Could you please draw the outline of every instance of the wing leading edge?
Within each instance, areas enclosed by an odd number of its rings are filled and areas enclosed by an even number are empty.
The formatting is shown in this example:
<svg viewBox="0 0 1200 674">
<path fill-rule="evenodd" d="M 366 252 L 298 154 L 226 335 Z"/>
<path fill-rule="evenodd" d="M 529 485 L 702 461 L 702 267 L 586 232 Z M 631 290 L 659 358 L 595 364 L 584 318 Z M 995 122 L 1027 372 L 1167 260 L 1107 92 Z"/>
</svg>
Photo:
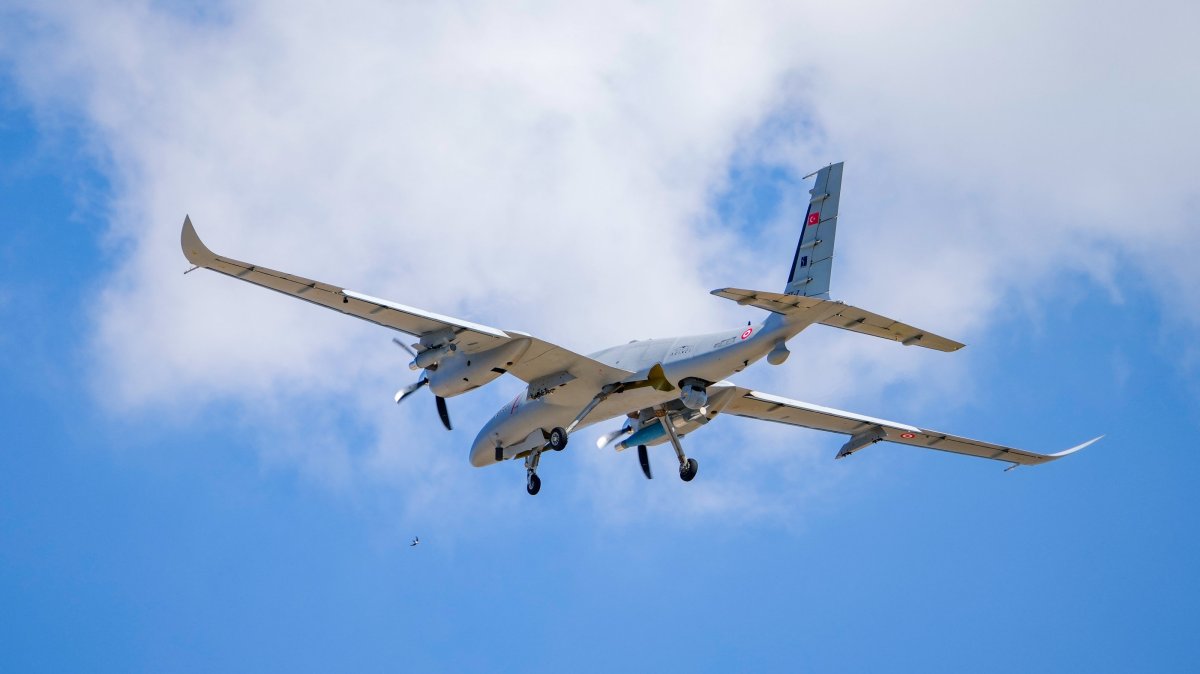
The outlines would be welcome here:
<svg viewBox="0 0 1200 674">
<path fill-rule="evenodd" d="M 713 295 L 734 301 L 743 306 L 749 305 L 786 316 L 794 315 L 815 314 L 822 316 L 817 322 L 832 327 L 899 342 L 905 345 L 915 345 L 945 352 L 952 352 L 962 348 L 964 344 L 868 311 L 840 302 L 816 298 L 736 288 L 723 288 L 710 291 Z M 830 314 L 826 307 L 837 307 L 836 311 Z"/>
<path fill-rule="evenodd" d="M 530 340 L 530 345 L 521 359 L 507 371 L 526 382 L 563 372 L 598 386 L 623 380 L 631 373 L 604 364 L 525 333 L 503 330 L 393 302 L 325 283 L 218 255 L 209 249 L 199 237 L 189 217 L 185 217 L 181 233 L 181 247 L 186 258 L 192 264 L 345 314 L 418 337 L 431 334 L 452 332 L 461 351 L 468 354 L 487 350 L 516 339 Z"/>
<path fill-rule="evenodd" d="M 1002 461 L 1017 465 L 1037 465 L 1053 461 L 1083 449 L 1099 440 L 1101 436 L 1067 450 L 1053 454 L 1040 454 L 1024 450 L 961 437 L 908 425 L 780 397 L 739 387 L 732 401 L 723 409 L 723 413 L 848 435 L 850 439 L 839 452 L 837 458 L 842 458 L 876 442 L 885 441 Z"/>
</svg>

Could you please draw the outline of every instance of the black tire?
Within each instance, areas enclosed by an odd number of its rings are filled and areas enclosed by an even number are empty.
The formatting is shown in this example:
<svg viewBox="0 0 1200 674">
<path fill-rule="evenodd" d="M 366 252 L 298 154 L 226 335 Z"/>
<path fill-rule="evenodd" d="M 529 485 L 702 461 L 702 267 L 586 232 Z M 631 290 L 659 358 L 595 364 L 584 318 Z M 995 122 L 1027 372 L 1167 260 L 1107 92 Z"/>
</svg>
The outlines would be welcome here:
<svg viewBox="0 0 1200 674">
<path fill-rule="evenodd" d="M 684 466 L 680 466 L 680 477 L 683 481 L 688 482 L 692 481 L 698 472 L 698 462 L 693 458 L 689 458 Z"/>
<path fill-rule="evenodd" d="M 541 480 L 536 474 L 532 474 L 528 477 L 527 486 L 527 492 L 531 495 L 535 495 L 539 493 L 541 485 Z"/>
<path fill-rule="evenodd" d="M 548 443 L 548 447 L 555 451 L 560 451 L 566 447 L 568 442 L 568 434 L 562 427 L 555 427 L 550 433 Z"/>
</svg>

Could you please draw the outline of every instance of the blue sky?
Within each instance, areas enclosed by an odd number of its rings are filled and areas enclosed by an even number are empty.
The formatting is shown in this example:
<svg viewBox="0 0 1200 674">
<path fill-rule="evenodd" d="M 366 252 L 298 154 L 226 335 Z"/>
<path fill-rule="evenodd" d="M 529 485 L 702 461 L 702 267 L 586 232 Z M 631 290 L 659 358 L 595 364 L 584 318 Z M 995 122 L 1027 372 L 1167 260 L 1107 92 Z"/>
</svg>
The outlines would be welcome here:
<svg viewBox="0 0 1200 674">
<path fill-rule="evenodd" d="M 1153 88 L 1102 57 L 1107 12 L 1073 34 L 1084 8 L 1062 3 L 1023 19 L 1028 55 L 1006 53 L 1003 26 L 1021 21 L 942 6 L 939 27 L 867 6 L 786 14 L 630 10 L 615 21 L 534 7 L 518 18 L 471 6 L 456 14 L 355 5 L 367 21 L 300 10 L 272 21 L 270 2 L 213 17 L 150 5 L 81 2 L 52 10 L 7 10 L 0 64 L 0 417 L 0 669 L 16 671 L 408 670 L 1003 671 L 1189 671 L 1197 668 L 1196 537 L 1197 311 L 1195 130 L 1171 117 L 1199 105 L 1194 90 L 1156 89 L 1166 113 L 1120 101 L 1094 108 L 1104 90 Z M 1104 432 L 1106 439 L 1067 461 L 1004 473 L 1002 464 L 881 445 L 834 464 L 840 437 L 725 418 L 687 439 L 702 473 L 686 486 L 667 473 L 646 483 L 630 455 L 591 451 L 591 435 L 542 465 L 543 493 L 529 499 L 513 465 L 477 471 L 465 459 L 475 428 L 519 388 L 512 380 L 450 402 L 457 430 L 443 432 L 425 395 L 395 408 L 390 394 L 411 376 L 385 332 L 215 276 L 187 275 L 177 248 L 178 224 L 189 211 L 215 250 L 431 309 L 532 332 L 584 351 L 637 337 L 716 328 L 760 316 L 706 296 L 712 286 L 781 287 L 806 170 L 840 158 L 848 161 L 835 283 L 841 298 L 969 342 L 958 354 L 926 354 L 833 331 L 803 333 L 795 351 L 823 356 L 748 372 L 737 380 L 771 392 L 1041 451 L 1057 451 Z M 1200 63 L 1161 17 L 1185 9 L 1166 5 L 1121 29 L 1127 41 L 1176 54 L 1156 69 L 1168 80 Z M 836 62 L 795 47 L 795 30 L 818 13 L 844 44 Z M 921 30 L 920 49 L 896 52 L 888 39 Z M 1135 163 L 1161 167 L 1152 180 L 1115 169 Z M 1044 146 L 1047 159 L 1014 175 L 1029 151 Z M 929 103 L 950 81 L 969 92 Z M 546 39 L 583 20 L 595 30 Z M 715 35 L 726 49 L 720 59 L 704 56 Z M 394 46 L 387 20 L 413 39 Z M 1147 220 L 1130 224 L 1130 194 Z M 308 53 L 317 29 L 325 61 Z"/>
</svg>

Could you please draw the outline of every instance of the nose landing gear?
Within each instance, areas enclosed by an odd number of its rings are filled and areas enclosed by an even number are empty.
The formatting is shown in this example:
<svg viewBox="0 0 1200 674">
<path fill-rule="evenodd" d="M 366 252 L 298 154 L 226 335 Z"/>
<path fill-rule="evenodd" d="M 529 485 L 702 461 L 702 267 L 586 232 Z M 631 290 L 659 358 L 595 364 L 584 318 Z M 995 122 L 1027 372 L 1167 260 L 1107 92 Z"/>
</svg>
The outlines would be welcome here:
<svg viewBox="0 0 1200 674">
<path fill-rule="evenodd" d="M 537 448 L 529 453 L 526 457 L 525 462 L 527 473 L 527 492 L 531 495 L 535 495 L 540 492 L 541 481 L 536 472 L 540 458 L 541 453 L 545 448 Z"/>
<path fill-rule="evenodd" d="M 566 430 L 560 427 L 555 427 L 546 436 L 546 444 L 530 451 L 525 458 L 525 462 L 527 473 L 527 492 L 531 495 L 535 495 L 540 492 L 541 481 L 537 474 L 537 469 L 542 452 L 549 450 L 560 451 L 565 448 L 568 442 L 568 434 Z"/>
</svg>

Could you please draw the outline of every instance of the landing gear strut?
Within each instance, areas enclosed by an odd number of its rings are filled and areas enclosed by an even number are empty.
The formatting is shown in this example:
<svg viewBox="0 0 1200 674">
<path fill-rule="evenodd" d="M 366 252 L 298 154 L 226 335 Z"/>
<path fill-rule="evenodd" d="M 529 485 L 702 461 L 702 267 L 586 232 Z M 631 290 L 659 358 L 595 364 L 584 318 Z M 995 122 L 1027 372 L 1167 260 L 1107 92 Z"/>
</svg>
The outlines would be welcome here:
<svg viewBox="0 0 1200 674">
<path fill-rule="evenodd" d="M 546 444 L 530 451 L 525 457 L 525 464 L 527 472 L 527 492 L 531 495 L 535 495 L 540 491 L 541 481 L 537 474 L 537 469 L 542 452 L 549 450 L 560 451 L 566 447 L 568 440 L 568 434 L 566 430 L 560 427 L 554 427 L 546 437 Z"/>
<path fill-rule="evenodd" d="M 679 462 L 679 470 L 680 478 L 686 482 L 690 482 L 696 475 L 698 471 L 698 462 L 694 459 L 686 457 L 677 434 L 665 410 L 662 406 L 655 407 L 655 413 L 668 435 Z"/>
<path fill-rule="evenodd" d="M 541 481 L 536 472 L 540 457 L 543 448 L 539 448 L 530 452 L 526 457 L 525 462 L 527 473 L 527 492 L 531 495 L 535 495 L 540 491 Z"/>
</svg>

